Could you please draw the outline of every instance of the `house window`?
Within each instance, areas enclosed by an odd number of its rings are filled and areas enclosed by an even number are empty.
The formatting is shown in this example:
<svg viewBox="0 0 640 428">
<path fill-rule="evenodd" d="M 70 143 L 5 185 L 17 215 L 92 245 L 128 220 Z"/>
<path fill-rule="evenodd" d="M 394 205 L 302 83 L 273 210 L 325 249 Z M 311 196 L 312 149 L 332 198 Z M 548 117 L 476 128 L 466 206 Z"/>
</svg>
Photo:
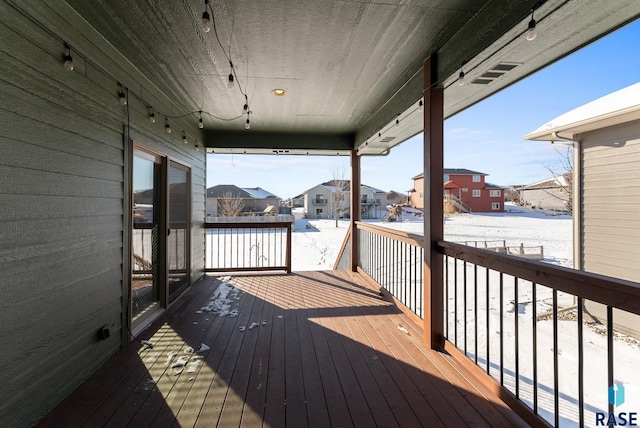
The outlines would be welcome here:
<svg viewBox="0 0 640 428">
<path fill-rule="evenodd" d="M 490 190 L 490 197 L 500 197 L 501 195 L 501 191 L 499 190 Z"/>
<path fill-rule="evenodd" d="M 492 210 L 500 210 L 500 203 L 494 202 L 493 202 L 491 206 L 492 208 Z"/>
<path fill-rule="evenodd" d="M 316 209 L 316 216 L 317 218 L 321 218 L 323 214 L 323 209 Z"/>
<path fill-rule="evenodd" d="M 449 180 L 449 176 L 450 175 L 446 174 L 444 176 L 444 182 L 450 181 Z"/>
<path fill-rule="evenodd" d="M 472 196 L 475 197 L 480 197 L 481 195 L 481 191 L 477 189 L 474 189 L 472 192 Z"/>
<path fill-rule="evenodd" d="M 472 177 L 472 181 L 475 182 L 479 182 L 481 181 L 480 176 L 481 175 L 473 175 Z"/>
<path fill-rule="evenodd" d="M 366 195 L 361 195 L 361 203 L 367 203 L 367 195 L 365 194 Z"/>
</svg>

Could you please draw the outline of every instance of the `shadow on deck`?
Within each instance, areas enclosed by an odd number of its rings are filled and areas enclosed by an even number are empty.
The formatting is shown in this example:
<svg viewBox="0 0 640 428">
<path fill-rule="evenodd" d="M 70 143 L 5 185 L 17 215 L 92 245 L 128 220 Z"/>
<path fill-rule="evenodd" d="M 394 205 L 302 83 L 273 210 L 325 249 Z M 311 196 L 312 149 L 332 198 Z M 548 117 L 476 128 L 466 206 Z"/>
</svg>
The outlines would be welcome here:
<svg viewBox="0 0 640 428">
<path fill-rule="evenodd" d="M 393 305 L 368 288 L 358 274 L 346 270 L 285 274 L 235 275 L 229 282 L 233 287 L 229 289 L 213 276 L 205 277 L 141 335 L 140 339 L 150 339 L 155 346 L 151 350 L 135 341 L 124 348 L 39 423 L 40 427 L 95 426 L 133 427 L 250 426 L 294 427 L 363 426 L 525 426 L 522 420 L 497 398 L 481 394 L 468 380 L 472 377 L 448 355 L 427 349 L 414 324 Z M 220 316 L 212 312 L 196 313 L 209 303 L 212 295 L 226 288 L 231 311 L 236 308 L 238 316 Z M 182 356 L 189 359 L 182 371 L 167 364 L 171 353 L 177 353 L 172 362 Z M 202 342 L 211 348 L 207 351 L 195 354 L 185 353 L 187 347 L 197 348 Z"/>
</svg>

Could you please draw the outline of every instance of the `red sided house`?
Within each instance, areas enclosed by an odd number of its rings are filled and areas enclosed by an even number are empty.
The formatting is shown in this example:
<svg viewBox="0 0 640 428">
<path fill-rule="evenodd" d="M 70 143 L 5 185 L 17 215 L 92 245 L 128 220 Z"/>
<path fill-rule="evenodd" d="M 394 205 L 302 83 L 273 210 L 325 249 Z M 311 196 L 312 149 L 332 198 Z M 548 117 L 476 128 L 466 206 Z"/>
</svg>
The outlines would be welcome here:
<svg viewBox="0 0 640 428">
<path fill-rule="evenodd" d="M 445 200 L 450 201 L 459 211 L 466 212 L 504 212 L 504 189 L 499 186 L 488 183 L 484 180 L 487 174 L 475 171 L 464 169 L 449 169 L 445 168 L 444 171 L 443 183 Z M 414 181 L 414 188 L 410 190 L 410 203 L 412 207 L 422 209 L 424 206 L 424 175 L 420 174 L 412 178 Z"/>
</svg>

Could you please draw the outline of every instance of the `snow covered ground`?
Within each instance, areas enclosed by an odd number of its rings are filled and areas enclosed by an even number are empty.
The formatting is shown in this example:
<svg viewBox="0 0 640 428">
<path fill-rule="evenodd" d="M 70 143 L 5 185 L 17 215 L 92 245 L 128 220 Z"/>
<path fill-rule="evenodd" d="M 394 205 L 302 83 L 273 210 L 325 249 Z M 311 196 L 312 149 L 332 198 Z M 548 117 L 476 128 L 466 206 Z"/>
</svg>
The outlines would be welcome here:
<svg viewBox="0 0 640 428">
<path fill-rule="evenodd" d="M 518 362 L 518 393 L 523 400 L 533 406 L 533 314 L 539 316 L 551 310 L 552 291 L 537 284 L 535 305 L 533 301 L 533 287 L 530 282 L 518 280 L 517 309 L 515 303 L 515 283 L 513 278 L 504 276 L 502 311 L 499 296 L 499 273 L 489 272 L 489 287 L 486 286 L 486 272 L 479 267 L 478 293 L 478 361 L 481 366 L 486 367 L 486 338 L 489 337 L 490 373 L 499 379 L 500 338 L 502 339 L 503 373 L 505 386 L 516 392 L 516 354 Z M 573 262 L 572 221 L 570 216 L 542 212 L 508 205 L 505 213 L 450 214 L 445 220 L 445 239 L 452 242 L 505 240 L 507 245 L 544 246 L 545 262 L 571 267 Z M 293 236 L 293 270 L 319 270 L 332 269 L 348 227 L 348 221 L 340 220 L 337 228 L 334 220 L 315 220 L 297 219 Z M 574 312 L 569 311 L 559 317 L 558 328 L 558 355 L 560 426 L 577 426 L 578 414 L 578 329 Z M 595 426 L 595 414 L 599 411 L 607 412 L 607 396 L 606 336 L 602 334 L 603 325 L 584 325 L 583 338 L 585 361 L 585 426 Z M 616 382 L 624 385 L 626 401 L 615 412 L 631 412 L 640 410 L 640 372 L 635 367 L 640 358 L 640 348 L 634 339 L 620 335 L 614 342 L 614 370 Z M 537 336 L 537 380 L 539 412 L 553 423 L 554 396 L 553 367 L 553 324 L 549 316 L 536 322 Z M 454 340 L 456 328 L 458 346 L 463 349 L 465 325 L 468 356 L 475 358 L 474 328 L 475 324 L 473 305 L 475 290 L 470 286 L 467 291 L 467 308 L 463 307 L 464 290 L 462 286 L 457 287 L 457 309 L 453 283 L 449 283 L 449 338 Z M 376 224 L 416 234 L 423 234 L 422 217 L 405 213 L 401 222 Z M 574 305 L 573 296 L 557 293 L 560 308 Z M 486 328 L 487 298 L 487 289 L 489 294 L 489 329 Z M 474 269 L 468 265 L 467 274 L 471 279 Z M 519 339 L 516 350 L 516 320 Z M 459 266 L 461 278 L 464 267 Z"/>
</svg>

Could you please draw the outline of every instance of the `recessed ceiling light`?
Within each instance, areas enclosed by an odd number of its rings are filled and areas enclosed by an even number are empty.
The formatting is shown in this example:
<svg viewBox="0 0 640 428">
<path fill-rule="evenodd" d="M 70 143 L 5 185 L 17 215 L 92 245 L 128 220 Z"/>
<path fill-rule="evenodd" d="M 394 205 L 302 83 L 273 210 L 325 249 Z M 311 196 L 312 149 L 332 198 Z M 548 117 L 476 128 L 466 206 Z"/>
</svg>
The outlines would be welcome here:
<svg viewBox="0 0 640 428">
<path fill-rule="evenodd" d="M 286 95 L 286 90 L 284 89 L 275 89 L 271 92 L 276 96 L 282 96 Z"/>
</svg>

